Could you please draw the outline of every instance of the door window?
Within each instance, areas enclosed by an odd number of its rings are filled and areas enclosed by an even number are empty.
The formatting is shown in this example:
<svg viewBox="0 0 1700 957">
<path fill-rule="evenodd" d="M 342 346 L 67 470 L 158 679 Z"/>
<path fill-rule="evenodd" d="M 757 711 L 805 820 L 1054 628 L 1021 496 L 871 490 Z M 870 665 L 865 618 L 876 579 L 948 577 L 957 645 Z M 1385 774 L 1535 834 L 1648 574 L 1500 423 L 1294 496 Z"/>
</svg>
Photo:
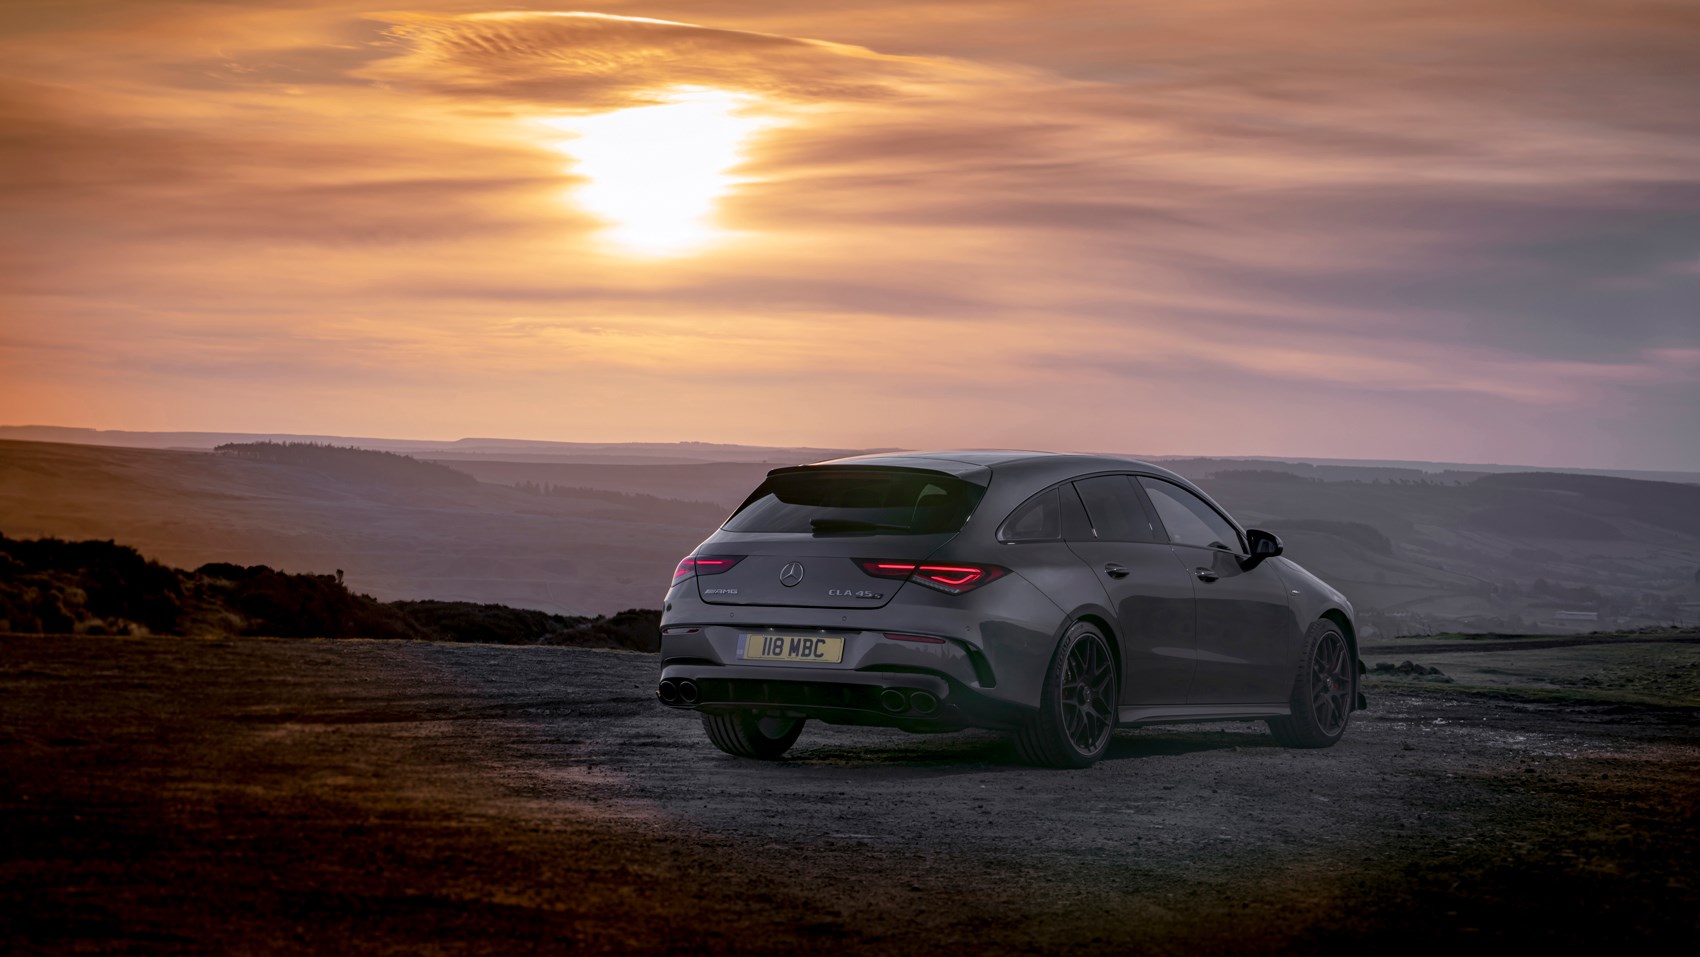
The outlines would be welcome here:
<svg viewBox="0 0 1700 957">
<path fill-rule="evenodd" d="M 1150 542 L 1158 540 L 1154 527 L 1148 517 L 1129 476 L 1121 475 L 1108 475 L 1079 480 L 1074 483 L 1088 515 L 1097 541 Z"/>
<path fill-rule="evenodd" d="M 1166 529 L 1171 543 L 1243 551 L 1238 532 L 1222 515 L 1195 494 L 1175 484 L 1162 480 L 1142 477 L 1139 481 L 1148 493 L 1152 505 Z"/>
</svg>

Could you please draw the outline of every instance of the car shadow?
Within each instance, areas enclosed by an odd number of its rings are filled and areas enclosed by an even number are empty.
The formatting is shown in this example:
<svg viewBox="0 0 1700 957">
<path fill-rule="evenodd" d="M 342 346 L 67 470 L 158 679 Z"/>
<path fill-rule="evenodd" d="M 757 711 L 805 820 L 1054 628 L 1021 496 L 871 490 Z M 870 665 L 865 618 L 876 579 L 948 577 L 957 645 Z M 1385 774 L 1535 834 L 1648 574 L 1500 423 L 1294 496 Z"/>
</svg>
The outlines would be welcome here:
<svg viewBox="0 0 1700 957">
<path fill-rule="evenodd" d="M 818 742 L 810 746 L 806 739 L 777 766 L 793 770 L 855 768 L 882 774 L 941 776 L 993 772 L 1052 772 L 1023 762 L 1008 737 L 989 732 L 969 731 L 926 736 L 904 735 L 890 742 Z M 1196 728 L 1188 726 L 1118 729 L 1099 765 L 1204 752 L 1279 747 L 1261 724 Z"/>
<path fill-rule="evenodd" d="M 1179 755 L 1209 751 L 1280 747 L 1262 725 L 1239 728 L 1212 727 L 1206 730 L 1194 730 L 1184 727 L 1169 727 L 1126 729 L 1117 731 L 1104 760 L 1108 761 Z"/>
</svg>

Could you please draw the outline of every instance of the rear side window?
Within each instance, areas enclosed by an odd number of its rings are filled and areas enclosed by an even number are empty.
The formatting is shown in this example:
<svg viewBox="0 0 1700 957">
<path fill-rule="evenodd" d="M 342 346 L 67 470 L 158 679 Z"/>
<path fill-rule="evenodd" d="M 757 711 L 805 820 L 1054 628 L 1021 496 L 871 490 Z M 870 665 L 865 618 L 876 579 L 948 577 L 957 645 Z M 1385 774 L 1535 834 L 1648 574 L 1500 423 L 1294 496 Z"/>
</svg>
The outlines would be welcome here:
<svg viewBox="0 0 1700 957">
<path fill-rule="evenodd" d="M 1052 488 L 1038 494 L 1016 509 L 1004 523 L 998 534 L 999 540 L 1005 542 L 1053 541 L 1061 538 L 1061 524 L 1058 488 Z"/>
<path fill-rule="evenodd" d="M 1149 542 L 1158 541 L 1155 529 L 1147 516 L 1143 505 L 1130 477 L 1123 475 L 1108 475 L 1079 480 L 1074 483 L 1091 522 L 1095 541 Z"/>
<path fill-rule="evenodd" d="M 983 487 L 943 473 L 875 468 L 837 469 L 824 468 L 784 472 L 769 476 L 725 524 L 724 529 L 737 532 L 830 534 L 835 533 L 929 534 L 959 532 L 985 492 Z"/>
</svg>

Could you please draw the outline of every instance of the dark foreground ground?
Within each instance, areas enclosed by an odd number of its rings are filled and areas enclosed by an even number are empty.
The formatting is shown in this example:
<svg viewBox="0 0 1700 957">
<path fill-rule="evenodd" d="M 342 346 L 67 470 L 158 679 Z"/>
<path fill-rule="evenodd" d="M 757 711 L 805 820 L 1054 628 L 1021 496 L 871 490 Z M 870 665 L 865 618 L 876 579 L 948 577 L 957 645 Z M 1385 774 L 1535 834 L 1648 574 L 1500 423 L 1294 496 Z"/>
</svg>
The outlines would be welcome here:
<svg viewBox="0 0 1700 957">
<path fill-rule="evenodd" d="M 1121 731 L 1105 762 L 1081 773 L 1024 769 L 1000 738 L 974 733 L 925 737 L 811 726 L 789 761 L 762 765 L 714 752 L 691 717 L 663 711 L 651 699 L 654 658 L 630 653 L 416 643 L 0 637 L 0 952 L 297 953 L 1014 953 L 1409 952 L 1658 947 L 1684 952 L 1700 939 L 1700 722 L 1691 708 L 1503 698 L 1439 685 L 1380 690 L 1339 747 L 1321 752 L 1282 751 L 1255 725 Z"/>
</svg>

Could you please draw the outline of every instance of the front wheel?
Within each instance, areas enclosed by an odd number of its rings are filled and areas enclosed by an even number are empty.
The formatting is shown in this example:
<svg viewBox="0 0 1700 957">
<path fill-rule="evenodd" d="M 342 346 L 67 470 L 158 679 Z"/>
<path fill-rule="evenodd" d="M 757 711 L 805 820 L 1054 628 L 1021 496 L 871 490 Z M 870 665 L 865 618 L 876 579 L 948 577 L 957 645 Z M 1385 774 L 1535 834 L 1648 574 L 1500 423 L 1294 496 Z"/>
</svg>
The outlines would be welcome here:
<svg viewBox="0 0 1700 957">
<path fill-rule="evenodd" d="M 805 723 L 805 719 L 764 716 L 748 710 L 725 714 L 702 713 L 702 723 L 707 736 L 720 750 L 736 756 L 771 760 L 781 757 L 797 740 Z"/>
<path fill-rule="evenodd" d="M 1296 673 L 1290 700 L 1290 717 L 1268 719 L 1267 723 L 1278 744 L 1293 748 L 1319 748 L 1331 746 L 1343 736 L 1356 695 L 1357 669 L 1348 644 L 1335 624 L 1325 619 L 1313 623 L 1306 635 L 1306 652 Z"/>
<path fill-rule="evenodd" d="M 1085 768 L 1107 753 L 1117 717 L 1119 684 L 1116 663 L 1106 638 L 1089 624 L 1077 623 L 1065 634 L 1052 658 L 1041 695 L 1040 710 L 1014 737 L 1016 748 L 1023 760 L 1036 765 L 1060 768 Z"/>
</svg>

